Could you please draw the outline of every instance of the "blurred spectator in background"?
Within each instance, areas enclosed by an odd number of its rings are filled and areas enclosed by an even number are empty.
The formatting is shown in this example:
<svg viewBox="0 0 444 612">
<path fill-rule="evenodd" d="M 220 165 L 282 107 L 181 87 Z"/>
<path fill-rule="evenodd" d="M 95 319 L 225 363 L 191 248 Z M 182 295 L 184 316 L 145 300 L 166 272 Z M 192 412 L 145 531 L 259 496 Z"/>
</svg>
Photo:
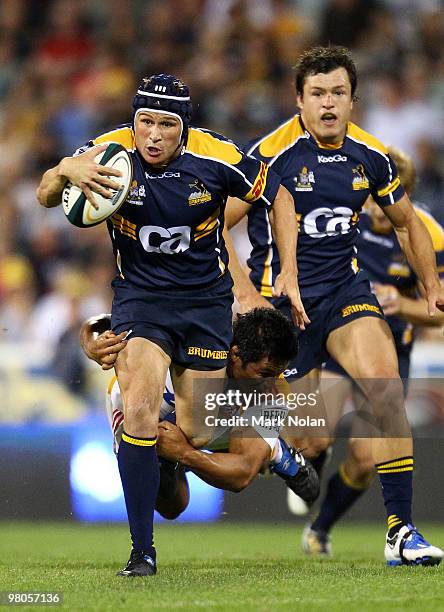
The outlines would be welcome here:
<svg viewBox="0 0 444 612">
<path fill-rule="evenodd" d="M 426 96 L 427 91 L 426 84 L 422 71 L 417 71 L 416 67 L 406 65 L 404 74 L 398 75 L 385 75 L 375 80 L 373 102 L 364 115 L 364 128 L 388 145 L 393 145 L 402 149 L 417 162 L 418 158 L 417 145 L 420 140 L 426 140 L 432 143 L 439 143 L 443 136 L 444 122 L 444 113 L 435 108 Z"/>
<path fill-rule="evenodd" d="M 373 32 L 378 21 L 378 16 L 380 12 L 386 12 L 386 8 L 383 3 L 378 0 L 330 0 L 326 5 L 322 13 L 320 20 L 319 43 L 323 45 L 340 45 L 352 48 L 360 47 L 364 42 L 369 31 Z"/>
<path fill-rule="evenodd" d="M 0 259 L 0 341 L 19 342 L 29 339 L 30 321 L 35 302 L 35 280 L 33 270 L 29 261 L 24 256 L 8 254 Z"/>
</svg>

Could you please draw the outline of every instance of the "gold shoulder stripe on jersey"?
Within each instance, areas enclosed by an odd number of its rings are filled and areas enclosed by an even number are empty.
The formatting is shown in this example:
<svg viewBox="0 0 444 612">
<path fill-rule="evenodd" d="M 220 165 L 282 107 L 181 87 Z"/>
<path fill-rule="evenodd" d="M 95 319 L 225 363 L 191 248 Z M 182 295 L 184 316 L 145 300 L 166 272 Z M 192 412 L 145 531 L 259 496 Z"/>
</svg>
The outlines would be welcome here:
<svg viewBox="0 0 444 612">
<path fill-rule="evenodd" d="M 107 142 L 117 142 L 123 146 L 128 149 L 135 149 L 135 143 L 134 134 L 133 130 L 129 127 L 123 127 L 115 130 L 110 131 L 99 136 L 92 142 L 96 145 L 101 144 Z"/>
<path fill-rule="evenodd" d="M 376 138 L 370 134 L 366 132 L 353 123 L 349 121 L 348 125 L 346 137 L 348 136 L 352 139 L 357 141 L 367 146 L 372 149 L 374 149 L 387 156 L 388 152 L 387 147 Z"/>
<path fill-rule="evenodd" d="M 379 197 L 384 197 L 396 190 L 396 188 L 400 185 L 400 181 L 399 177 L 396 177 L 389 185 L 382 189 L 377 192 Z"/>
<path fill-rule="evenodd" d="M 190 152 L 202 157 L 209 158 L 222 161 L 232 165 L 236 165 L 242 160 L 242 156 L 234 143 L 221 140 L 211 134 L 192 128 L 189 131 L 188 141 L 186 147 L 186 151 Z"/>
<path fill-rule="evenodd" d="M 442 227 L 430 214 L 416 206 L 414 206 L 416 212 L 420 219 L 422 220 L 430 234 L 435 252 L 444 250 L 444 230 Z"/>
<path fill-rule="evenodd" d="M 296 142 L 298 138 L 304 136 L 304 131 L 299 121 L 299 116 L 295 115 L 291 120 L 286 122 L 262 141 L 259 146 L 259 152 L 263 157 L 272 158 L 277 155 Z"/>
<path fill-rule="evenodd" d="M 268 173 L 269 166 L 265 164 L 261 161 L 260 166 L 259 172 L 253 185 L 249 192 L 245 195 L 243 199 L 247 202 L 254 202 L 258 200 L 263 194 L 266 186 L 266 181 Z"/>
</svg>

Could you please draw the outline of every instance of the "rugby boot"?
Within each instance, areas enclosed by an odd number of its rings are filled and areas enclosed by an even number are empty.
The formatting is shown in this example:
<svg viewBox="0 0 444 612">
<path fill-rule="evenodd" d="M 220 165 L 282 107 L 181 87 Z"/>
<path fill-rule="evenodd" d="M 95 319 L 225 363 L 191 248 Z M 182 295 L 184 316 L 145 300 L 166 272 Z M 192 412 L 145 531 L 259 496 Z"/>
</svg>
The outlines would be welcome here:
<svg viewBox="0 0 444 612">
<path fill-rule="evenodd" d="M 151 576 L 156 575 L 157 569 L 155 560 L 150 556 L 134 549 L 131 552 L 130 557 L 126 566 L 116 574 L 117 576 L 132 577 L 138 577 Z"/>
<path fill-rule="evenodd" d="M 320 491 L 320 487 L 319 478 L 316 471 L 309 460 L 305 459 L 300 451 L 289 446 L 281 439 L 279 439 L 282 449 L 282 457 L 279 463 L 274 465 L 270 466 L 270 472 L 275 473 L 283 479 L 289 489 L 308 503 L 313 503 L 319 495 Z"/>
<path fill-rule="evenodd" d="M 430 544 L 417 530 L 413 525 L 409 524 L 402 526 L 392 537 L 386 536 L 386 543 L 384 552 L 387 566 L 414 565 L 423 565 L 427 566 L 434 565 L 438 565 L 442 560 L 444 553 L 441 549 Z"/>
<path fill-rule="evenodd" d="M 312 529 L 310 525 L 307 525 L 302 534 L 302 547 L 304 552 L 308 555 L 322 557 L 331 557 L 332 553 L 330 539 L 329 535 L 325 532 Z"/>
</svg>

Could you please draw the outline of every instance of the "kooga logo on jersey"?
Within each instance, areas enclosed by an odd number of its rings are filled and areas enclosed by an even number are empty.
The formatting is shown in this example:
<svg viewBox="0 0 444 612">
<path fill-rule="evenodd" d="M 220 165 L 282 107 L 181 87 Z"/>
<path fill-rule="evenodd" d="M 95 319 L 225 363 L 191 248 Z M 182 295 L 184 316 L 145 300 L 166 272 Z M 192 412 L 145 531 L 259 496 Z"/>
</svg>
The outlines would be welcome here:
<svg viewBox="0 0 444 612">
<path fill-rule="evenodd" d="M 175 172 L 167 171 L 161 174 L 149 174 L 148 172 L 144 172 L 147 179 L 153 179 L 174 178 L 180 178 L 180 172 Z"/>
<path fill-rule="evenodd" d="M 339 154 L 334 154 L 336 155 L 330 156 L 318 155 L 318 163 L 343 162 L 347 161 L 347 157 Z"/>
</svg>

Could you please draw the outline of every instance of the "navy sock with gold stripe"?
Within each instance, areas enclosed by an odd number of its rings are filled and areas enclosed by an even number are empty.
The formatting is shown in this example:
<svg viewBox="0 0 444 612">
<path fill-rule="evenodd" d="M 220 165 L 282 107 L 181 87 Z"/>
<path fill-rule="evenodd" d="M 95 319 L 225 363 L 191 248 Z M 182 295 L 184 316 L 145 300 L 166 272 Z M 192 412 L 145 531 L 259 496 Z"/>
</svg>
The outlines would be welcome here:
<svg viewBox="0 0 444 612">
<path fill-rule="evenodd" d="M 398 531 L 401 526 L 408 524 L 412 524 L 412 503 L 413 489 L 412 485 L 413 467 L 414 461 L 412 456 L 408 456 L 377 464 L 375 466 L 379 476 L 388 519 L 389 537 Z"/>
<path fill-rule="evenodd" d="M 153 540 L 153 523 L 154 509 L 159 487 L 159 468 L 155 446 L 157 438 L 140 438 L 129 435 L 123 432 L 118 454 L 118 465 L 123 488 L 130 530 L 134 550 L 141 551 L 155 559 L 155 550 Z"/>
<path fill-rule="evenodd" d="M 327 493 L 322 503 L 319 514 L 311 526 L 313 530 L 328 533 L 332 527 L 339 519 L 356 501 L 364 492 L 367 487 L 360 487 L 355 485 L 348 477 L 344 469 L 343 463 L 337 472 L 329 480 L 327 489 Z"/>
</svg>

